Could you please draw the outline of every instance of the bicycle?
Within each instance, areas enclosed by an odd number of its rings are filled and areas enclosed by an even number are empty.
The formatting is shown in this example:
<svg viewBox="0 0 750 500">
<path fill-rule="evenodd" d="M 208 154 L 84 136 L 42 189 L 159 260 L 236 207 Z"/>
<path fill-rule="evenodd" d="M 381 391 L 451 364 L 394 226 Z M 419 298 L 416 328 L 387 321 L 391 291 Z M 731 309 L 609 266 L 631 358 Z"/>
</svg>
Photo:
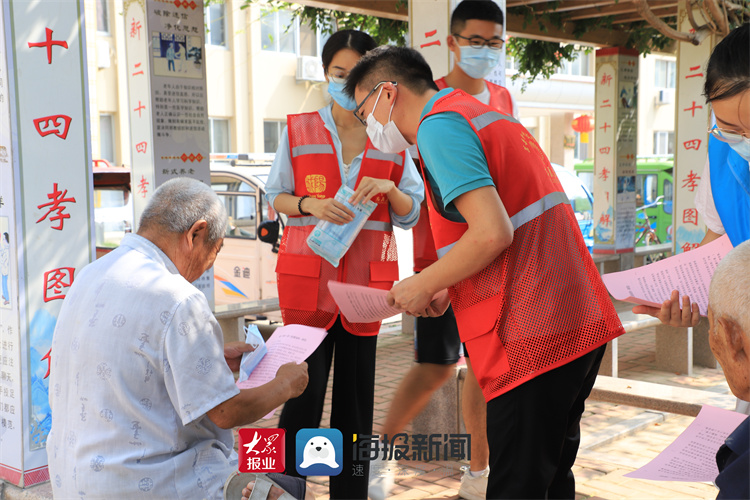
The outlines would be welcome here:
<svg viewBox="0 0 750 500">
<path fill-rule="evenodd" d="M 636 220 L 637 222 L 635 234 L 635 247 L 639 246 L 642 242 L 644 246 L 659 245 L 662 243 L 656 232 L 656 221 L 652 221 L 647 212 L 647 209 L 663 204 L 663 196 L 659 196 L 654 202 L 640 207 L 636 209 Z M 659 252 L 657 253 L 649 253 L 644 257 L 645 264 L 649 264 L 666 258 L 665 252 Z"/>
</svg>

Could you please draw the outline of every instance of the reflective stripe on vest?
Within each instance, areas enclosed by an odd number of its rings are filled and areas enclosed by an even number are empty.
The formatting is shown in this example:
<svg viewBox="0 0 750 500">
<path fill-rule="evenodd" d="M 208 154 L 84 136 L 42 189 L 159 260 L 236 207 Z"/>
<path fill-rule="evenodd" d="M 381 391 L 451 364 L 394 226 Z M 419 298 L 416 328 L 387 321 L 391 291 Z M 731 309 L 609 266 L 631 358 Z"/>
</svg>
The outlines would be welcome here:
<svg viewBox="0 0 750 500">
<path fill-rule="evenodd" d="M 293 227 L 314 226 L 320 220 L 313 216 L 304 216 L 302 217 L 290 217 L 287 222 L 287 226 Z M 381 221 L 373 221 L 367 220 L 362 229 L 368 230 L 385 231 L 389 232 L 392 231 L 392 226 L 390 223 Z"/>
<path fill-rule="evenodd" d="M 403 166 L 404 158 L 402 155 L 393 153 L 385 153 L 373 148 L 371 148 L 366 150 L 365 158 L 377 160 L 388 161 L 392 162 L 400 166 Z"/>
<path fill-rule="evenodd" d="M 543 214 L 546 211 L 562 203 L 570 203 L 564 192 L 552 192 L 543 197 L 520 211 L 510 218 L 514 231 L 520 227 Z M 436 250 L 438 257 L 441 258 L 454 246 L 456 242 Z"/>
<path fill-rule="evenodd" d="M 292 148 L 292 157 L 296 157 L 301 155 L 312 154 L 334 154 L 333 147 L 329 144 L 308 144 L 297 146 Z"/>
<path fill-rule="evenodd" d="M 575 216 L 550 165 L 531 135 L 517 121 L 494 120 L 477 133 L 487 160 L 487 167 L 514 227 L 513 239 L 510 245 L 482 270 L 450 287 L 449 292 L 460 335 L 472 357 L 472 367 L 485 397 L 488 401 L 540 375 L 563 365 L 599 347 L 624 331 L 594 262 L 586 250 Z M 437 100 L 427 117 L 440 113 L 455 112 L 469 121 L 487 114 L 490 109 L 459 90 Z M 468 226 L 448 220 L 431 204 L 432 197 L 428 196 L 430 222 L 437 245 L 446 249 L 465 234 Z"/>
<path fill-rule="evenodd" d="M 471 122 L 475 129 L 478 131 L 487 126 L 499 120 L 507 120 L 512 122 L 516 122 L 516 120 L 510 116 L 504 115 L 501 113 L 494 111 L 489 111 L 472 119 Z"/>
<path fill-rule="evenodd" d="M 526 207 L 510 218 L 515 231 L 516 230 L 523 225 L 539 216 L 556 205 L 563 203 L 569 203 L 569 200 L 564 192 L 553 192 L 546 195 L 537 201 Z"/>
</svg>

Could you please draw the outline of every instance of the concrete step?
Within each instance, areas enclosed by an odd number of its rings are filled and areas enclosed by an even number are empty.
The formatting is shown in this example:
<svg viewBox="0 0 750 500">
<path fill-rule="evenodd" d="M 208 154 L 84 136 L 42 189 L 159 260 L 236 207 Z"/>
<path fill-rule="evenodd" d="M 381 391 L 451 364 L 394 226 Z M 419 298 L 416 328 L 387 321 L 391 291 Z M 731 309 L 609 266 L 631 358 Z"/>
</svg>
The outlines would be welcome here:
<svg viewBox="0 0 750 500">
<path fill-rule="evenodd" d="M 652 410 L 690 416 L 697 416 L 702 406 L 706 404 L 734 411 L 737 399 L 731 395 L 719 394 L 708 391 L 626 379 L 615 378 L 599 375 L 589 398 L 593 400 L 637 407 Z"/>
</svg>

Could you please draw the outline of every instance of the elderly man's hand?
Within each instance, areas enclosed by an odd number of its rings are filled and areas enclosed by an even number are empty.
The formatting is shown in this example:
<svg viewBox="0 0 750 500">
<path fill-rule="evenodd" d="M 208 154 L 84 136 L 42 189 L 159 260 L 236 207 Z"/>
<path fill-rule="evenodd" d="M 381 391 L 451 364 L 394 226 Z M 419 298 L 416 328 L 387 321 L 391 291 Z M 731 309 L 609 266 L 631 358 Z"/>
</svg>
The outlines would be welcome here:
<svg viewBox="0 0 750 500">
<path fill-rule="evenodd" d="M 280 366 L 277 372 L 276 378 L 284 380 L 289 388 L 290 393 L 288 397 L 290 399 L 299 396 L 306 388 L 309 379 L 307 370 L 308 364 L 305 362 L 298 364 L 291 362 Z"/>
<path fill-rule="evenodd" d="M 242 355 L 246 352 L 251 352 L 255 349 L 252 345 L 239 341 L 234 342 L 225 343 L 224 350 L 224 356 L 228 365 L 232 371 L 238 371 L 240 367 Z"/>
</svg>

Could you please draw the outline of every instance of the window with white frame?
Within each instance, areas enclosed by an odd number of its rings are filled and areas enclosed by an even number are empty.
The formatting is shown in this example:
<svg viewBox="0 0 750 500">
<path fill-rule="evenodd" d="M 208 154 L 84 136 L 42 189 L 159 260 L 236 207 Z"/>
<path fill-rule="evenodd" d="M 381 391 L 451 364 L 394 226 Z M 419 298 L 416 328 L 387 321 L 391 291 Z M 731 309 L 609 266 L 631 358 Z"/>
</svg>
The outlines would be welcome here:
<svg viewBox="0 0 750 500">
<path fill-rule="evenodd" d="M 113 115 L 107 114 L 100 114 L 99 117 L 100 158 L 106 160 L 111 163 L 115 164 L 115 149 L 114 144 L 115 140 L 114 125 L 114 119 Z"/>
<path fill-rule="evenodd" d="M 210 153 L 225 153 L 230 152 L 229 119 L 209 118 L 210 126 Z"/>
<path fill-rule="evenodd" d="M 556 72 L 556 74 L 564 75 L 583 76 L 593 76 L 591 72 L 590 58 L 590 54 L 588 54 L 583 50 L 578 50 L 576 53 L 576 57 L 573 61 L 563 60 L 560 68 Z"/>
<path fill-rule="evenodd" d="M 98 32 L 103 33 L 110 33 L 109 22 L 109 13 L 108 4 L 109 0 L 97 0 L 96 3 L 97 29 Z"/>
<path fill-rule="evenodd" d="M 286 123 L 285 121 L 264 120 L 264 153 L 275 153 L 278 148 L 281 135 Z"/>
<path fill-rule="evenodd" d="M 673 131 L 654 131 L 654 143 L 653 154 L 658 155 L 670 155 L 674 154 L 674 146 L 675 140 Z"/>
<path fill-rule="evenodd" d="M 220 46 L 226 47 L 226 6 L 223 0 L 220 2 L 214 2 L 204 8 L 205 16 L 205 22 L 207 31 L 205 43 L 209 45 Z"/>
<path fill-rule="evenodd" d="M 290 53 L 300 56 L 320 56 L 322 49 L 330 34 L 325 33 L 320 29 L 314 29 L 305 23 L 300 23 L 298 18 L 294 18 L 289 10 L 273 11 L 265 8 L 261 13 L 261 33 L 262 49 L 268 51 Z"/>
<path fill-rule="evenodd" d="M 676 64 L 674 60 L 660 59 L 655 60 L 655 86 L 661 88 L 676 88 Z"/>
</svg>

